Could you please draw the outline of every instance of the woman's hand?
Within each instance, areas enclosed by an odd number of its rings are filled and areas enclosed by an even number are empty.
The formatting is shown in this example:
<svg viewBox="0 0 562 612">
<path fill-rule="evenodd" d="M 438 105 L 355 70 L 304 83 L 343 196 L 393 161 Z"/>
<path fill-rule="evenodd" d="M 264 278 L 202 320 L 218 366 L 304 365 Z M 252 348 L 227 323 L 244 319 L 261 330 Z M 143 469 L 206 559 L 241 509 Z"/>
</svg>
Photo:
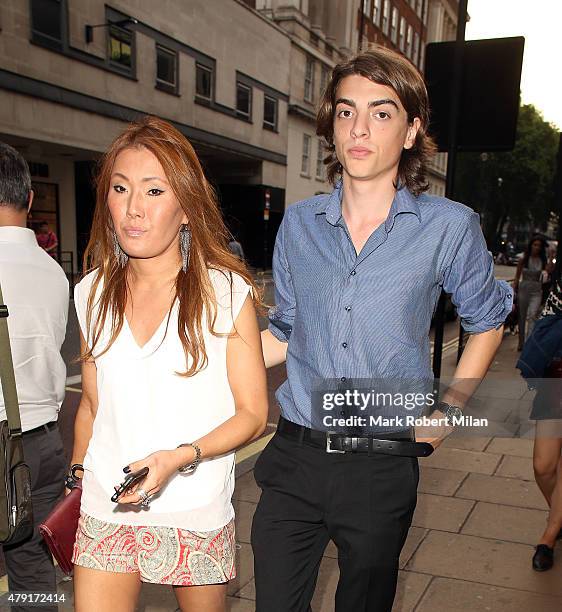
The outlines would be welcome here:
<svg viewBox="0 0 562 612">
<path fill-rule="evenodd" d="M 145 491 L 147 495 L 151 496 L 159 492 L 167 482 L 177 471 L 179 467 L 191 463 L 195 458 L 195 452 L 193 448 L 189 446 L 173 450 L 163 450 L 153 453 L 144 459 L 129 464 L 127 473 L 139 470 L 145 466 L 149 468 L 149 472 L 145 479 L 130 489 L 118 499 L 118 503 L 123 504 L 133 504 L 137 505 L 141 503 L 142 497 L 136 491 L 140 488 Z"/>
</svg>

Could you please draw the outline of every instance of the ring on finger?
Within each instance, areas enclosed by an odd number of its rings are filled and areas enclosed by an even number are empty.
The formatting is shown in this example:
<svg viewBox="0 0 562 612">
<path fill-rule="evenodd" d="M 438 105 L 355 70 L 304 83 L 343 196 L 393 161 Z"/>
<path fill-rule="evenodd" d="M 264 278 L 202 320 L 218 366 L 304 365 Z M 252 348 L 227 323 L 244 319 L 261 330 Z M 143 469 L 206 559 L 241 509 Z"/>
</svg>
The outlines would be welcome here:
<svg viewBox="0 0 562 612">
<path fill-rule="evenodd" d="M 139 487 L 136 491 L 140 498 L 140 499 L 143 503 L 146 502 L 147 499 L 149 499 L 149 496 L 145 490 Z"/>
</svg>

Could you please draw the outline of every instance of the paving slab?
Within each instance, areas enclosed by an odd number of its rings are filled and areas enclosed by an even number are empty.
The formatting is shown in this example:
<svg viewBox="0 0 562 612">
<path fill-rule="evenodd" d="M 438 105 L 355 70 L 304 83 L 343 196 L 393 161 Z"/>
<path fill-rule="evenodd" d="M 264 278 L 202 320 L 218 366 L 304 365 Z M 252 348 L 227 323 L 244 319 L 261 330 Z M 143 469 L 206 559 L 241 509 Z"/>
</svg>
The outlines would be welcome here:
<svg viewBox="0 0 562 612">
<path fill-rule="evenodd" d="M 490 442 L 492 438 L 490 437 L 480 437 L 472 434 L 461 429 L 456 431 L 455 431 L 444 440 L 440 448 L 454 448 L 475 451 L 483 451 Z"/>
<path fill-rule="evenodd" d="M 251 526 L 254 514 L 257 504 L 239 500 L 233 500 L 233 505 L 235 513 L 236 531 L 235 537 L 238 542 L 251 543 Z"/>
<path fill-rule="evenodd" d="M 230 581 L 228 587 L 228 595 L 234 595 L 252 580 L 254 576 L 254 571 L 253 556 L 251 546 L 245 543 L 237 543 L 236 560 L 235 559 L 237 574 L 236 578 Z"/>
<path fill-rule="evenodd" d="M 144 583 L 141 588 L 141 593 L 139 599 L 139 604 L 136 609 L 137 612 L 169 612 L 178 610 L 179 606 L 173 592 L 173 588 L 168 586 Z"/>
<path fill-rule="evenodd" d="M 532 458 L 534 441 L 526 438 L 494 438 L 486 448 L 485 452 L 490 453 L 516 456 L 521 457 Z"/>
<path fill-rule="evenodd" d="M 531 566 L 531 561 L 534 550 L 533 546 L 468 535 L 431 531 L 424 539 L 406 567 L 407 569 L 436 576 L 465 580 L 509 588 L 562 597 L 562 581 L 558 572 L 554 571 L 539 573 L 534 571 Z"/>
<path fill-rule="evenodd" d="M 431 529 L 436 529 L 444 531 L 459 532 L 463 524 L 474 505 L 474 501 L 451 497 L 427 494 L 418 494 L 416 509 L 414 513 L 412 524 L 413 526 Z"/>
<path fill-rule="evenodd" d="M 459 449 L 443 447 L 438 447 L 433 454 L 420 460 L 420 466 L 425 467 L 442 468 L 462 471 L 467 472 L 475 472 L 485 474 L 493 474 L 501 458 L 496 455 Z"/>
<path fill-rule="evenodd" d="M 531 610 L 535 612 L 554 612 L 562 610 L 562 598 L 519 590 L 486 585 L 474 582 L 437 577 L 433 579 L 416 608 L 416 612 L 527 612 Z"/>
<path fill-rule="evenodd" d="M 409 531 L 399 559 L 399 568 L 403 569 L 418 547 L 427 533 L 428 533 L 428 529 L 421 528 L 412 526 Z"/>
<path fill-rule="evenodd" d="M 420 469 L 420 476 L 418 488 L 418 493 L 425 493 L 452 496 L 458 489 L 465 478 L 467 477 L 468 473 L 463 471 L 438 468 L 425 467 L 421 464 Z"/>
<path fill-rule="evenodd" d="M 236 479 L 235 489 L 233 495 L 233 500 L 241 500 L 257 504 L 260 498 L 261 490 L 257 485 L 252 470 Z"/>
<path fill-rule="evenodd" d="M 506 455 L 504 455 L 494 474 L 495 475 L 531 481 L 535 481 L 532 459 L 525 457 L 521 457 Z"/>
<path fill-rule="evenodd" d="M 536 483 L 532 481 L 474 473 L 470 473 L 454 496 L 456 497 L 526 508 L 532 508 L 546 511 L 547 505 Z"/>
<path fill-rule="evenodd" d="M 484 502 L 478 502 L 462 528 L 460 533 L 527 544 L 535 546 L 545 528 L 548 515 L 548 511 L 509 506 Z"/>
</svg>

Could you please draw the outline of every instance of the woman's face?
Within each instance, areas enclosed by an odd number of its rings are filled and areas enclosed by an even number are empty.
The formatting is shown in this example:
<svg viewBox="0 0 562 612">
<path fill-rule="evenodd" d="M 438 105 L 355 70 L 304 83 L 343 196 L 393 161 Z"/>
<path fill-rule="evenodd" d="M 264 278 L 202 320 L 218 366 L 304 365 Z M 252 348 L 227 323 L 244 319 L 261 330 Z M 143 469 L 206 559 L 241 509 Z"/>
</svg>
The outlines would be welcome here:
<svg viewBox="0 0 562 612">
<path fill-rule="evenodd" d="M 542 248 L 542 242 L 538 240 L 534 240 L 531 246 L 531 255 L 536 256 L 540 255 Z"/>
<path fill-rule="evenodd" d="M 174 194 L 161 165 L 156 156 L 144 147 L 124 149 L 116 158 L 111 176 L 107 202 L 121 249 L 131 258 L 148 259 L 162 256 L 169 253 L 175 254 L 179 260 L 178 236 L 181 225 L 188 222 L 186 216 Z"/>
</svg>

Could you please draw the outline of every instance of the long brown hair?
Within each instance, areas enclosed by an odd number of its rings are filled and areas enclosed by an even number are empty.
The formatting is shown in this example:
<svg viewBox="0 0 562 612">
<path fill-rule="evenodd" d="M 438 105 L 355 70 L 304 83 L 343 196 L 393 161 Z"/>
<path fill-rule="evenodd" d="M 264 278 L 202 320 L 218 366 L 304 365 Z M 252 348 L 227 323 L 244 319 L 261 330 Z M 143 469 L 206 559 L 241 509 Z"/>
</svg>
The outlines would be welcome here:
<svg viewBox="0 0 562 612">
<path fill-rule="evenodd" d="M 427 132 L 429 124 L 429 110 L 428 95 L 422 76 L 413 65 L 403 56 L 378 44 L 373 47 L 335 66 L 322 98 L 317 115 L 317 135 L 325 138 L 328 155 L 325 160 L 329 182 L 333 184 L 342 172 L 342 167 L 335 153 L 334 136 L 334 120 L 336 95 L 339 84 L 347 76 L 360 75 L 376 83 L 390 87 L 395 91 L 406 111 L 409 125 L 418 117 L 421 123 L 412 148 L 403 150 L 399 164 L 396 187 L 405 186 L 416 196 L 429 188 L 426 176 L 427 164 L 436 151 L 435 144 Z"/>
<path fill-rule="evenodd" d="M 189 264 L 186 274 L 180 267 L 175 282 L 175 296 L 179 302 L 178 331 L 186 358 L 186 371 L 183 376 L 191 377 L 207 365 L 207 356 L 203 334 L 203 315 L 207 314 L 208 330 L 215 335 L 221 335 L 213 331 L 217 314 L 216 297 L 208 275 L 208 267 L 226 274 L 237 273 L 251 286 L 254 303 L 260 307 L 259 292 L 246 266 L 228 250 L 229 233 L 222 218 L 216 194 L 206 178 L 196 153 L 186 137 L 170 124 L 154 116 L 145 116 L 131 124 L 113 142 L 100 161 L 96 179 L 96 204 L 90 237 L 84 256 L 84 274 L 97 270 L 87 304 L 87 331 L 89 346 L 81 357 L 85 360 L 94 358 L 94 350 L 100 339 L 106 319 L 111 316 L 111 334 L 108 343 L 96 357 L 108 351 L 122 329 L 127 295 L 127 266 L 121 268 L 114 253 L 114 228 L 107 204 L 110 181 L 116 158 L 124 149 L 143 147 L 155 155 L 163 168 L 167 179 L 180 205 L 187 217 L 192 236 Z M 93 321 L 94 307 L 98 309 L 97 315 Z M 101 291 L 98 299 L 97 292 L 101 282 Z"/>
</svg>

